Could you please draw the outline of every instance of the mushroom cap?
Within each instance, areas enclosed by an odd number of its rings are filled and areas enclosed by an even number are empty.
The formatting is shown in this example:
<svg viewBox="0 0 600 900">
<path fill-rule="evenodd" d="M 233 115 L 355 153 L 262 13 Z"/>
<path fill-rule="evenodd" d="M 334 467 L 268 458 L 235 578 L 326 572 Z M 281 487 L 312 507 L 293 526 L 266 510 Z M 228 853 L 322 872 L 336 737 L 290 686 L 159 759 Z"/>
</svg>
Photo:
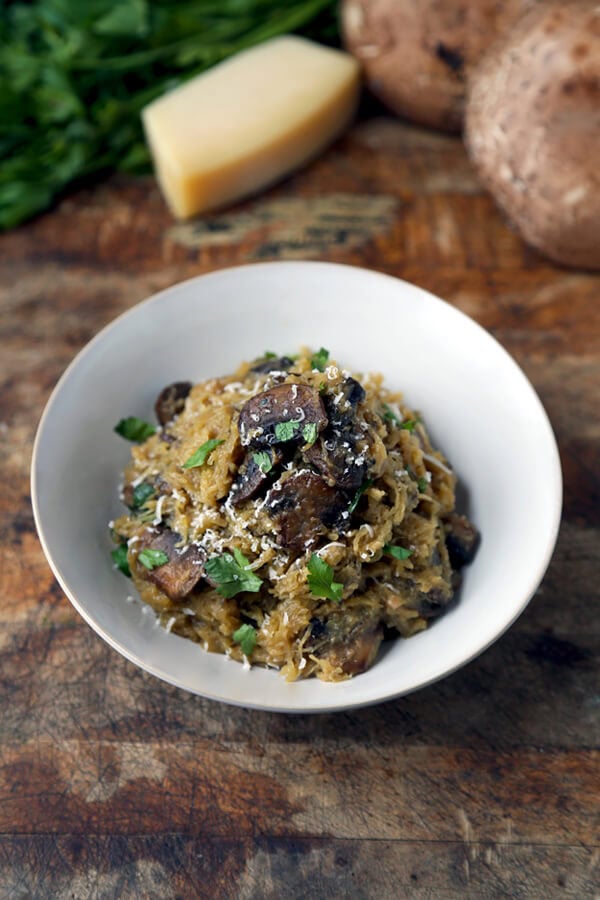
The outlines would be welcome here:
<svg viewBox="0 0 600 900">
<path fill-rule="evenodd" d="M 468 150 L 481 180 L 526 241 L 557 262 L 573 266 L 600 268 L 600 8 L 597 3 L 577 1 L 539 6 L 528 12 L 501 42 L 496 43 L 472 74 L 466 117 L 466 138 Z"/>
<path fill-rule="evenodd" d="M 498 34 L 510 26 L 530 4 L 531 0 L 397 0 L 343 0 L 340 12 L 341 29 L 345 46 L 362 63 L 370 89 L 391 110 L 421 124 L 449 131 L 461 131 L 468 72 Z"/>
</svg>

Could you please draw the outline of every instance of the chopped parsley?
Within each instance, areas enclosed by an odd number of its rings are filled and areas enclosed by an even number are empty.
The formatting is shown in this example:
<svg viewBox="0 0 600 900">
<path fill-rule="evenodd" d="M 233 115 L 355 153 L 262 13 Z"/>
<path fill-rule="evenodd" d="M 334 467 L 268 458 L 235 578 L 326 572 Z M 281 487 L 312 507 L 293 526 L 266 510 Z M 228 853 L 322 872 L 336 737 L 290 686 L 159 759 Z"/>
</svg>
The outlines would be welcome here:
<svg viewBox="0 0 600 900">
<path fill-rule="evenodd" d="M 385 421 L 391 422 L 397 425 L 401 425 L 401 421 L 402 421 L 389 405 L 390 404 L 384 403 L 382 415 Z"/>
<path fill-rule="evenodd" d="M 169 559 L 167 555 L 164 551 L 150 548 L 144 548 L 138 555 L 137 559 L 144 567 L 150 571 L 167 563 Z"/>
<path fill-rule="evenodd" d="M 311 365 L 312 369 L 316 369 L 319 371 L 323 372 L 326 366 L 329 359 L 329 352 L 325 347 L 321 347 L 319 351 L 311 356 Z"/>
<path fill-rule="evenodd" d="M 372 485 L 373 481 L 372 479 L 367 479 L 358 489 L 355 494 L 348 507 L 348 511 L 350 514 L 354 512 L 362 496 L 367 489 Z"/>
<path fill-rule="evenodd" d="M 265 351 L 262 357 L 263 360 L 275 359 L 277 358 L 277 354 L 271 351 Z"/>
<path fill-rule="evenodd" d="M 400 426 L 401 430 L 406 430 L 412 433 L 420 420 L 418 419 L 407 419 L 402 422 Z"/>
<path fill-rule="evenodd" d="M 258 592 L 262 584 L 262 580 L 249 569 L 250 564 L 248 560 L 239 549 L 234 547 L 231 554 L 227 553 L 209 558 L 205 564 L 205 571 L 210 580 L 214 583 L 219 594 L 228 599 L 242 592 Z"/>
<path fill-rule="evenodd" d="M 153 486 L 147 482 L 142 482 L 135 486 L 133 490 L 131 503 L 129 504 L 130 510 L 139 510 L 145 503 L 149 499 L 155 494 L 155 490 Z"/>
<path fill-rule="evenodd" d="M 232 637 L 234 642 L 240 645 L 240 647 L 245 656 L 249 657 L 253 652 L 255 648 L 257 640 L 256 630 L 252 625 L 244 623 L 233 633 Z"/>
<path fill-rule="evenodd" d="M 128 577 L 131 577 L 131 573 L 128 561 L 128 555 L 127 544 L 123 543 L 111 552 L 111 557 L 114 564 L 122 573 Z"/>
<path fill-rule="evenodd" d="M 302 433 L 304 439 L 307 444 L 312 444 L 315 442 L 317 435 L 317 427 L 316 423 L 309 423 L 303 426 Z"/>
<path fill-rule="evenodd" d="M 413 551 L 405 548 L 401 546 L 395 545 L 386 544 L 383 549 L 385 553 L 389 555 L 398 560 L 406 560 L 412 555 Z"/>
<path fill-rule="evenodd" d="M 418 489 L 420 493 L 425 493 L 427 489 L 428 483 L 427 479 L 424 477 L 419 477 L 417 483 Z"/>
<path fill-rule="evenodd" d="M 406 430 L 410 432 L 413 432 L 416 426 L 420 421 L 419 418 L 402 420 L 389 404 L 385 403 L 384 402 L 382 415 L 383 419 L 394 424 L 402 430 Z"/>
<path fill-rule="evenodd" d="M 301 420 L 291 420 L 284 422 L 280 422 L 276 424 L 274 429 L 277 440 L 282 442 L 292 440 L 295 436 L 300 426 Z"/>
<path fill-rule="evenodd" d="M 252 458 L 255 463 L 261 471 L 265 474 L 271 470 L 273 466 L 271 458 L 268 452 L 264 451 L 258 451 L 252 454 Z"/>
<path fill-rule="evenodd" d="M 209 439 L 201 445 L 183 465 L 184 468 L 192 468 L 204 466 L 208 458 L 215 448 L 224 443 L 224 439 Z"/>
<path fill-rule="evenodd" d="M 127 440 L 137 443 L 141 443 L 151 436 L 156 433 L 156 428 L 143 420 L 136 417 L 130 416 L 120 420 L 113 430 Z"/>
<path fill-rule="evenodd" d="M 312 594 L 317 597 L 322 597 L 338 603 L 342 600 L 343 584 L 334 581 L 334 569 L 315 553 L 313 553 L 307 567 L 309 573 L 307 579 L 308 585 Z"/>
</svg>

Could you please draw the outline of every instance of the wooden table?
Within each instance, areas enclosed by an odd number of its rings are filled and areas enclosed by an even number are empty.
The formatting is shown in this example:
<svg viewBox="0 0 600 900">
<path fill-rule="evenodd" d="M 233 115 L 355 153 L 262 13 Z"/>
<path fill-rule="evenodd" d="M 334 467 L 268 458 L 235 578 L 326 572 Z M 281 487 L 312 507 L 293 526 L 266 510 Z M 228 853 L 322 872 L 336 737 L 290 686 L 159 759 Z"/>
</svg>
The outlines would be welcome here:
<svg viewBox="0 0 600 900">
<path fill-rule="evenodd" d="M 378 116 L 362 120 L 349 135 L 307 170 L 259 198 L 191 225 L 174 226 L 152 179 L 116 179 L 68 197 L 52 212 L 0 239 L 2 268 L 0 370 L 1 537 L 0 726 L 0 893 L 4 897 L 396 898 L 594 897 L 600 893 L 598 734 L 600 715 L 598 666 L 599 536 L 599 278 L 554 267 L 521 243 L 477 184 L 459 141 Z M 542 586 L 524 615 L 500 641 L 465 669 L 415 695 L 353 713 L 296 717 L 239 710 L 191 696 L 144 674 L 104 644 L 73 610 L 54 580 L 35 535 L 29 495 L 29 465 L 35 428 L 50 390 L 75 353 L 112 318 L 155 291 L 182 279 L 234 263 L 273 258 L 316 258 L 359 264 L 406 278 L 444 297 L 490 330 L 520 363 L 543 399 L 559 440 L 565 479 L 564 517 L 556 552 Z"/>
</svg>

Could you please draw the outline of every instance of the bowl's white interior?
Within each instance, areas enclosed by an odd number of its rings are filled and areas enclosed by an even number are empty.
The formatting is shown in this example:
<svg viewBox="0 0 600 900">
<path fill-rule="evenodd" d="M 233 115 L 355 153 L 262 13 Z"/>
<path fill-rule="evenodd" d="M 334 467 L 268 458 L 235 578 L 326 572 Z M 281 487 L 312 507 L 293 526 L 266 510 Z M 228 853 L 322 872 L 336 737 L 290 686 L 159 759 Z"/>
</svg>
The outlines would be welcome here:
<svg viewBox="0 0 600 900">
<path fill-rule="evenodd" d="M 561 479 L 556 445 L 546 415 L 532 387 L 512 359 L 485 331 L 452 307 L 413 285 L 365 270 L 331 264 L 290 262 L 261 264 L 225 270 L 182 283 L 142 303 L 107 327 L 82 351 L 60 381 L 47 406 L 36 439 L 32 475 L 34 511 L 44 550 L 65 592 L 92 627 L 118 651 L 157 676 L 199 694 L 249 706 L 292 711 L 321 710 L 365 704 L 413 690 L 460 666 L 492 642 L 521 612 L 542 578 L 554 545 L 560 515 Z M 483 535 L 476 562 L 466 569 L 459 603 L 426 632 L 410 640 L 395 642 L 370 671 L 348 682 L 330 686 L 315 680 L 287 685 L 276 672 L 254 667 L 251 671 L 156 627 L 138 603 L 126 603 L 132 584 L 110 566 L 107 522 L 121 512 L 117 488 L 130 446 L 113 432 L 114 423 L 127 414 L 152 419 L 153 399 L 165 384 L 180 379 L 198 380 L 232 371 L 242 359 L 251 359 L 266 350 L 293 352 L 302 344 L 317 348 L 324 344 L 347 369 L 383 371 L 389 386 L 403 391 L 408 402 L 421 411 L 432 436 L 452 462 L 468 494 L 469 513 Z"/>
</svg>

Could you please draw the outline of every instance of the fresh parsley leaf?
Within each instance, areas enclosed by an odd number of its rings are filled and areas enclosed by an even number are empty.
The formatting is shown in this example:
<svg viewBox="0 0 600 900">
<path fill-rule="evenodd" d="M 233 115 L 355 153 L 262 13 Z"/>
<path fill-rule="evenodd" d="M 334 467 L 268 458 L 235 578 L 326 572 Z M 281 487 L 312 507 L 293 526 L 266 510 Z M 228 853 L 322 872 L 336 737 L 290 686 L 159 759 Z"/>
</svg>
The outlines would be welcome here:
<svg viewBox="0 0 600 900">
<path fill-rule="evenodd" d="M 425 493 L 427 489 L 428 483 L 427 479 L 424 477 L 419 477 L 417 483 L 419 492 L 421 493 Z"/>
<path fill-rule="evenodd" d="M 137 559 L 144 567 L 150 571 L 167 563 L 169 559 L 167 555 L 164 551 L 150 548 L 144 548 L 138 555 Z"/>
<path fill-rule="evenodd" d="M 258 451 L 252 454 L 252 458 L 260 470 L 265 474 L 271 470 L 273 466 L 271 458 L 268 452 L 264 451 Z"/>
<path fill-rule="evenodd" d="M 248 568 L 250 564 L 248 560 L 238 548 L 233 548 L 233 554 L 225 553 L 220 556 L 210 557 L 205 564 L 205 571 L 210 580 L 214 583 L 219 594 L 226 598 L 230 598 L 242 592 L 258 592 L 263 582 Z"/>
<path fill-rule="evenodd" d="M 156 432 L 156 428 L 143 420 L 132 416 L 120 420 L 113 430 L 127 440 L 138 443 L 143 442 Z"/>
<path fill-rule="evenodd" d="M 147 482 L 142 482 L 135 486 L 133 490 L 132 500 L 130 506 L 130 510 L 139 510 L 145 503 L 149 499 L 155 494 L 155 490 L 153 486 Z"/>
<path fill-rule="evenodd" d="M 317 435 L 317 427 L 316 423 L 309 423 L 303 426 L 302 433 L 304 439 L 307 444 L 312 444 L 315 442 Z"/>
<path fill-rule="evenodd" d="M 249 624 L 244 623 L 233 633 L 232 637 L 234 642 L 239 644 L 244 655 L 248 657 L 252 654 L 256 646 L 257 638 L 256 629 Z"/>
<path fill-rule="evenodd" d="M 354 512 L 362 496 L 367 489 L 372 485 L 373 481 L 372 479 L 367 479 L 358 489 L 348 507 L 348 511 L 350 514 Z"/>
<path fill-rule="evenodd" d="M 290 420 L 285 422 L 280 422 L 275 425 L 275 435 L 278 441 L 284 442 L 294 438 L 300 426 L 300 420 Z"/>
<path fill-rule="evenodd" d="M 412 433 L 419 421 L 418 419 L 406 419 L 401 423 L 400 427 L 402 430 L 406 430 Z"/>
<path fill-rule="evenodd" d="M 189 459 L 183 464 L 183 468 L 192 468 L 204 466 L 208 458 L 215 448 L 224 443 L 224 439 L 209 439 L 201 445 Z"/>
<path fill-rule="evenodd" d="M 319 351 L 311 356 L 311 365 L 312 369 L 316 369 L 322 372 L 324 371 L 328 361 L 329 357 L 329 352 L 325 347 L 321 347 Z"/>
<path fill-rule="evenodd" d="M 111 557 L 114 564 L 122 573 L 128 577 L 131 577 L 131 573 L 128 561 L 128 551 L 127 544 L 123 543 L 111 552 Z"/>
<path fill-rule="evenodd" d="M 385 553 L 389 555 L 398 560 L 406 560 L 412 555 L 413 551 L 397 545 L 386 544 L 383 549 Z"/>
<path fill-rule="evenodd" d="M 307 577 L 308 586 L 312 594 L 317 597 L 322 597 L 338 603 L 342 600 L 343 584 L 334 581 L 334 569 L 315 553 L 313 553 L 307 567 L 309 573 Z"/>
<path fill-rule="evenodd" d="M 388 421 L 400 426 L 402 423 L 402 421 L 390 406 L 386 402 L 383 405 L 383 416 L 384 420 Z"/>
<path fill-rule="evenodd" d="M 410 432 L 413 432 L 416 426 L 420 421 L 418 418 L 402 420 L 394 411 L 389 404 L 385 403 L 383 405 L 383 411 L 382 415 L 385 420 L 392 423 L 397 426 L 402 430 L 406 430 Z"/>
<path fill-rule="evenodd" d="M 271 351 L 265 351 L 262 358 L 265 360 L 273 359 L 277 358 L 277 354 Z"/>
</svg>

